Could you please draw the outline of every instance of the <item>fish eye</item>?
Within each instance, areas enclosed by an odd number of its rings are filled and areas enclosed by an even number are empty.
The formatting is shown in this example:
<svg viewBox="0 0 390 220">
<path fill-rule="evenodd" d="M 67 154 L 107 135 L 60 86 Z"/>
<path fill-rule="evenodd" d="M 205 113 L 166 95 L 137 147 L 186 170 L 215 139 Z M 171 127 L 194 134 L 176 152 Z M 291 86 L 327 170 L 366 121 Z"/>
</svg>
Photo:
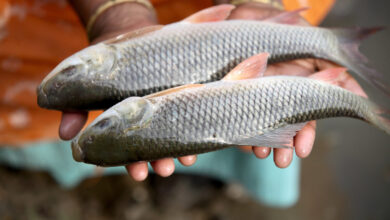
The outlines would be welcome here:
<svg viewBox="0 0 390 220">
<path fill-rule="evenodd" d="M 111 126 L 111 120 L 108 118 L 106 118 L 102 120 L 97 123 L 96 123 L 95 127 L 96 126 L 102 129 L 108 127 L 110 124 Z"/>
<path fill-rule="evenodd" d="M 69 77 L 73 75 L 77 72 L 77 67 L 75 65 L 71 65 L 73 66 L 70 66 L 66 68 L 61 71 L 64 76 Z"/>
<path fill-rule="evenodd" d="M 63 86 L 64 83 L 59 81 L 55 82 L 54 85 L 55 89 L 58 89 Z"/>
</svg>

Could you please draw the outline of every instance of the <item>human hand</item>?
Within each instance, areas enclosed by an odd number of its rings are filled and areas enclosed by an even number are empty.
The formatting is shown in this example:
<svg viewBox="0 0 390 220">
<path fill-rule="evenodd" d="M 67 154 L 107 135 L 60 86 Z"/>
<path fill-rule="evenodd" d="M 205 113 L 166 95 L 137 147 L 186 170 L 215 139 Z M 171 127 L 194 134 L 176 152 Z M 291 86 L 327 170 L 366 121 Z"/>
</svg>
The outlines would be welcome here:
<svg viewBox="0 0 390 220">
<path fill-rule="evenodd" d="M 269 65 L 264 75 L 266 76 L 275 75 L 283 75 L 310 76 L 315 72 L 338 66 L 337 65 L 328 61 L 317 59 L 301 59 Z M 230 14 L 229 19 L 263 20 L 281 13 L 282 11 L 266 4 L 252 2 L 240 5 Z M 307 157 L 310 153 L 313 147 L 316 131 L 316 121 L 312 121 L 307 123 L 305 127 L 300 131 L 297 134 L 291 142 L 295 149 L 296 155 L 301 158 Z M 361 96 L 366 96 L 366 95 L 355 79 L 345 72 L 336 79 L 334 83 Z M 274 161 L 277 166 L 281 168 L 288 167 L 292 160 L 293 156 L 293 148 L 274 148 Z M 241 148 L 246 151 L 251 151 L 259 158 L 267 158 L 271 152 L 271 148 L 267 147 L 256 147 L 246 146 Z M 299 21 L 299 25 L 310 25 L 303 19 Z M 316 78 L 320 80 L 322 78 Z"/>
<path fill-rule="evenodd" d="M 91 43 L 94 44 L 111 38 L 127 32 L 148 26 L 158 24 L 154 11 L 153 11 L 142 5 L 137 3 L 124 3 L 119 6 L 120 7 L 114 6 L 99 16 L 91 30 L 90 37 Z M 64 140 L 69 140 L 73 138 L 78 134 L 85 124 L 88 116 L 88 112 L 82 111 L 63 111 L 59 131 L 60 138 Z M 75 8 L 84 24 L 86 24 L 92 12 L 93 13 L 102 1 L 100 0 L 89 0 L 75 1 L 70 1 L 74 8 Z M 152 162 L 150 163 L 157 174 L 164 177 L 171 175 L 175 168 L 173 158 L 166 158 Z M 138 181 L 144 180 L 148 174 L 148 169 L 147 162 L 138 162 L 126 166 L 127 171 L 132 178 Z M 188 166 L 194 164 L 196 160 L 196 156 L 187 156 L 179 158 L 179 160 L 183 165 Z"/>
</svg>

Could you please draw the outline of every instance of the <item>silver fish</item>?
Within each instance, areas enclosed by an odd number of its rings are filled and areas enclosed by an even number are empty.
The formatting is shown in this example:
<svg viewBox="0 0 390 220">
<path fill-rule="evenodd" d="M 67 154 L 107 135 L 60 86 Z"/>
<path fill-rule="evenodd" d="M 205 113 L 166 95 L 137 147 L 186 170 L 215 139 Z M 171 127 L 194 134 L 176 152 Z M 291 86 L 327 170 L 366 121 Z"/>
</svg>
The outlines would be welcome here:
<svg viewBox="0 0 390 220">
<path fill-rule="evenodd" d="M 361 39 L 378 30 L 378 28 L 358 29 L 331 29 L 297 26 L 260 21 L 240 20 L 230 20 L 226 21 L 197 23 L 181 22 L 154 29 L 159 29 L 152 31 L 148 28 L 138 32 L 148 32 L 139 37 L 126 37 L 118 41 L 112 40 L 88 47 L 61 62 L 43 81 L 37 90 L 39 107 L 61 110 L 72 109 L 104 109 L 130 96 L 142 96 L 177 86 L 193 83 L 205 83 L 219 80 L 244 59 L 261 52 L 268 52 L 270 56 L 269 61 L 273 63 L 301 58 L 320 58 L 333 61 L 352 70 L 369 82 L 383 90 L 387 91 L 379 75 L 367 67 L 357 49 Z M 136 32 L 129 35 L 137 35 Z"/>
<path fill-rule="evenodd" d="M 318 80 L 308 78 L 287 76 L 273 76 L 250 80 L 230 81 L 221 81 L 200 85 L 194 85 L 177 88 L 171 93 L 167 92 L 161 95 L 145 97 L 130 97 L 117 104 L 102 114 L 74 139 L 72 143 L 73 156 L 75 160 L 105 166 L 121 165 L 137 161 L 150 161 L 167 157 L 175 157 L 203 153 L 228 147 L 244 145 L 281 147 L 285 147 L 296 133 L 308 121 L 332 117 L 348 117 L 360 119 L 372 124 L 390 134 L 390 122 L 379 115 L 378 107 L 365 98 L 361 97 L 341 88 Z"/>
</svg>

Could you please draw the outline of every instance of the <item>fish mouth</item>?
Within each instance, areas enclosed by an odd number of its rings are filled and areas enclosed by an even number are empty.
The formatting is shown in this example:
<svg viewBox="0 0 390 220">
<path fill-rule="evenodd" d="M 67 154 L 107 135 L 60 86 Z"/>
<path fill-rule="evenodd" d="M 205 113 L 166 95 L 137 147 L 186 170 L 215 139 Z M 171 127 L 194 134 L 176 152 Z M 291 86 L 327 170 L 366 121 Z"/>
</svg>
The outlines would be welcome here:
<svg viewBox="0 0 390 220">
<path fill-rule="evenodd" d="M 71 142 L 72 154 L 72 155 L 75 161 L 79 162 L 83 162 L 84 160 L 85 155 L 84 154 L 78 143 L 78 141 L 79 140 L 75 139 Z"/>
<path fill-rule="evenodd" d="M 49 102 L 47 95 L 44 90 L 42 85 L 40 85 L 37 89 L 37 102 L 40 107 L 48 107 L 50 103 Z"/>
</svg>

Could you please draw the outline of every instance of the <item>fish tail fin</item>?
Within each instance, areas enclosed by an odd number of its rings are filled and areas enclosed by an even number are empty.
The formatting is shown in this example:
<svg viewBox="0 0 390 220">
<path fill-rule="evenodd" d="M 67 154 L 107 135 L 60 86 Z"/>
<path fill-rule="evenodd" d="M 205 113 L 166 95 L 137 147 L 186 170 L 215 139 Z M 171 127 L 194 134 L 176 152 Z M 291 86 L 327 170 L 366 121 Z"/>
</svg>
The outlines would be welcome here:
<svg viewBox="0 0 390 220">
<path fill-rule="evenodd" d="M 373 27 L 371 28 L 360 28 L 340 29 L 336 28 L 331 30 L 337 37 L 339 41 L 340 45 L 341 58 L 344 62 L 340 64 L 344 65 L 354 72 L 359 75 L 365 80 L 375 87 L 376 87 L 390 97 L 390 88 L 385 84 L 383 79 L 383 75 L 377 72 L 376 70 L 369 66 L 368 59 L 359 51 L 359 47 L 362 41 L 371 35 L 385 28 L 381 27 Z"/>
<path fill-rule="evenodd" d="M 372 107 L 371 106 L 372 109 L 371 114 L 365 119 L 369 122 L 375 126 L 382 130 L 386 133 L 390 135 L 390 110 L 384 108 L 373 103 L 369 101 L 368 101 Z"/>
<path fill-rule="evenodd" d="M 380 112 L 377 117 L 379 122 L 377 125 L 377 126 L 388 134 L 390 135 L 390 112 L 389 110 L 385 110 Z"/>
</svg>

